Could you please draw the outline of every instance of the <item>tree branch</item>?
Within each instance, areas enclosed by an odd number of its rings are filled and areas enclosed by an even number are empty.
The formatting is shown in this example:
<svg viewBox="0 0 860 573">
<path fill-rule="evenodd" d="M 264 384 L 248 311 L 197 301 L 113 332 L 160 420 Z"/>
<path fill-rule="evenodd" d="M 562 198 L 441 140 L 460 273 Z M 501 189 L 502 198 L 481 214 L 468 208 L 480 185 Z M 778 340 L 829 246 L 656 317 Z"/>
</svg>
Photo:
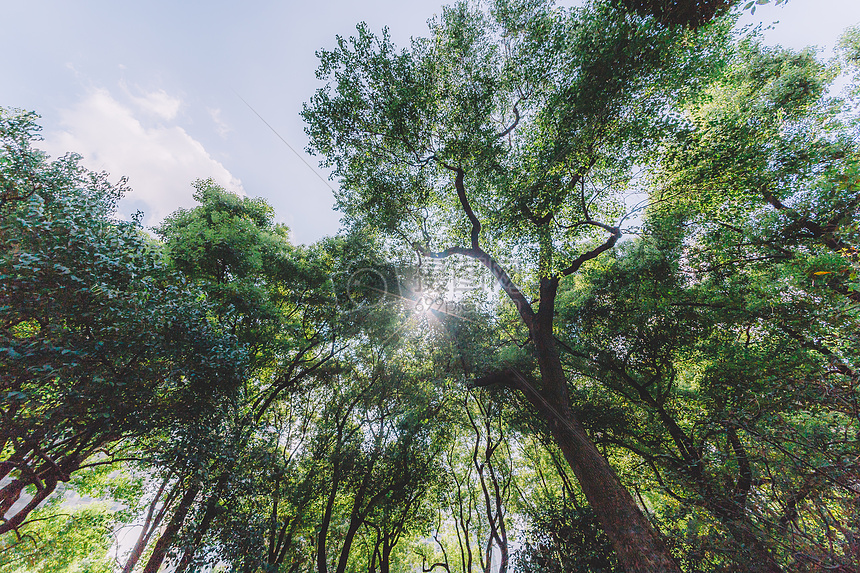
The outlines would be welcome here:
<svg viewBox="0 0 860 573">
<path fill-rule="evenodd" d="M 479 250 L 479 235 L 481 228 L 481 224 L 473 210 L 466 194 L 464 183 L 465 172 L 462 168 L 449 165 L 443 162 L 440 162 L 443 167 L 456 173 L 455 182 L 458 198 L 464 211 L 471 223 L 471 247 L 475 250 Z"/>
<path fill-rule="evenodd" d="M 502 132 L 497 135 L 499 139 L 503 138 L 512 132 L 517 126 L 520 120 L 520 116 L 518 108 L 518 104 L 525 99 L 521 96 L 513 106 L 513 112 L 515 116 L 514 122 L 506 129 Z"/>
<path fill-rule="evenodd" d="M 529 302 L 501 265 L 489 254 L 479 248 L 452 247 L 442 251 L 434 252 L 415 242 L 413 246 L 422 256 L 437 259 L 444 259 L 453 255 L 460 255 L 476 259 L 490 271 L 499 283 L 502 288 L 515 305 L 526 324 L 530 324 L 535 314 Z"/>
<path fill-rule="evenodd" d="M 621 236 L 621 230 L 617 227 L 613 227 L 593 221 L 587 221 L 586 223 L 601 227 L 609 231 L 611 235 L 604 243 L 592 250 L 582 254 L 573 261 L 570 266 L 560 272 L 557 276 L 562 277 L 567 276 L 575 272 L 587 261 L 597 257 L 602 253 L 612 248 Z"/>
</svg>

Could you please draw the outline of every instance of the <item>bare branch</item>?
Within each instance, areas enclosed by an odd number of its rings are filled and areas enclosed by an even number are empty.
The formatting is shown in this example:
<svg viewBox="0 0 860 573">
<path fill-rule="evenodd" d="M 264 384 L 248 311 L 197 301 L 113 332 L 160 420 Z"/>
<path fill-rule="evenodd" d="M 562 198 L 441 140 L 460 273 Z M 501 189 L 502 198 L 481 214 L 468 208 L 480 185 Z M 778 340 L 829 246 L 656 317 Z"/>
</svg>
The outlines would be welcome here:
<svg viewBox="0 0 860 573">
<path fill-rule="evenodd" d="M 524 98 L 521 96 L 513 106 L 513 112 L 515 116 L 514 123 L 502 132 L 496 136 L 500 139 L 505 137 L 513 131 L 517 126 L 520 120 L 520 116 L 518 108 L 518 104 L 523 101 Z"/>
<path fill-rule="evenodd" d="M 456 173 L 455 182 L 458 198 L 465 213 L 469 219 L 472 227 L 470 235 L 471 237 L 471 248 L 475 250 L 480 250 L 479 241 L 479 235 L 481 228 L 481 224 L 474 212 L 467 197 L 464 184 L 465 171 L 462 168 L 451 166 L 443 162 L 440 162 L 445 168 Z"/>
</svg>

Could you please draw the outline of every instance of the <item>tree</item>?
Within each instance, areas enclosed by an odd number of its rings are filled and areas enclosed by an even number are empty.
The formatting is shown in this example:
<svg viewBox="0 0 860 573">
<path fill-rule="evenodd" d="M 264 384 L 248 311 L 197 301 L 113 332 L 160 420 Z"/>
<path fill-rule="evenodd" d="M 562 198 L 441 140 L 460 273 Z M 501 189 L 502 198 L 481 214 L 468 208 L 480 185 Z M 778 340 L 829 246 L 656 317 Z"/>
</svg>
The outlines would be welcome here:
<svg viewBox="0 0 860 573">
<path fill-rule="evenodd" d="M 649 470 L 653 483 L 640 479 L 637 487 L 662 519 L 662 527 L 675 530 L 689 568 L 713 571 L 849 570 L 856 551 L 856 508 L 852 486 L 858 469 L 854 441 L 857 435 L 856 304 L 850 285 L 851 262 L 857 249 L 852 223 L 857 219 L 857 147 L 842 103 L 825 96 L 832 73 L 808 52 L 794 53 L 742 42 L 727 70 L 687 112 L 688 125 L 677 140 L 666 146 L 652 173 L 653 202 L 646 213 L 642 236 L 598 261 L 560 291 L 558 326 L 565 368 L 579 379 L 573 400 L 591 432 L 618 463 Z"/>
<path fill-rule="evenodd" d="M 340 380 L 347 395 L 360 383 L 359 371 L 349 365 L 362 360 L 353 346 L 391 320 L 363 295 L 378 298 L 374 285 L 362 285 L 362 270 L 386 285 L 395 286 L 396 280 L 374 262 L 368 238 L 337 237 L 306 248 L 289 244 L 287 227 L 274 223 L 274 212 L 263 200 L 238 197 L 208 180 L 194 182 L 197 207 L 172 214 L 157 228 L 170 264 L 204 291 L 214 311 L 212 319 L 236 338 L 250 356 L 245 382 L 215 431 L 203 431 L 191 444 L 170 436 L 170 443 L 155 444 L 162 457 L 158 463 L 188 477 L 186 489 L 200 500 L 185 506 L 180 495 L 173 502 L 178 528 L 167 527 L 155 547 L 180 549 L 177 566 L 180 572 L 218 554 L 242 569 L 298 567 L 307 559 L 307 526 L 319 517 L 312 513 L 322 502 L 318 492 L 332 490 L 340 501 L 352 487 L 349 476 L 361 475 L 361 468 L 333 473 L 331 485 L 320 483 L 325 466 L 315 476 L 306 469 L 331 453 L 324 448 L 311 457 L 290 455 L 291 436 L 300 435 L 299 443 L 307 443 L 317 431 L 334 440 L 320 428 L 319 410 L 301 410 L 300 405 L 337 413 L 338 392 L 328 388 L 332 378 Z M 385 491 L 378 473 L 397 475 L 387 457 L 369 459 L 365 474 L 377 476 L 365 485 L 365 498 L 385 501 L 397 496 Z M 379 528 L 383 539 L 377 564 L 388 563 L 398 536 L 385 525 Z M 342 422 L 370 441 L 366 409 L 358 408 L 365 421 L 357 424 L 354 404 Z M 369 528 L 365 514 L 380 511 L 380 501 L 359 509 L 353 521 L 354 528 Z M 342 549 L 341 570 L 352 554 L 352 541 L 360 532 L 352 530 Z M 147 567 L 154 570 L 170 554 L 154 550 Z M 384 393 L 378 408 L 387 409 L 397 400 Z M 362 442 L 343 445 L 361 458 Z M 351 358 L 341 363 L 337 357 L 348 350 Z M 411 511 L 400 517 L 404 528 Z M 367 293 L 358 292 L 365 286 L 372 287 Z M 394 341 L 391 331 L 383 339 Z"/>
<path fill-rule="evenodd" d="M 235 471 L 234 486 L 224 498 L 228 508 L 213 526 L 215 556 L 239 570 L 253 572 L 261 570 L 308 571 L 400 570 L 396 567 L 405 547 L 422 523 L 416 518 L 437 472 L 434 461 L 447 429 L 435 422 L 446 401 L 432 364 L 408 335 L 393 343 L 390 331 L 381 337 L 368 327 L 363 342 L 354 341 L 349 350 L 312 375 L 317 381 L 273 403 L 264 420 L 264 427 L 257 430 L 242 464 Z"/>
<path fill-rule="evenodd" d="M 422 558 L 422 571 L 433 571 L 437 568 L 460 570 L 469 573 L 477 571 L 506 573 L 511 565 L 509 539 L 515 484 L 514 462 L 507 434 L 507 427 L 501 410 L 503 402 L 489 402 L 486 391 L 476 389 L 465 395 L 451 414 L 451 431 L 448 444 L 440 460 L 444 477 L 437 485 L 437 501 L 432 508 L 435 515 L 431 532 L 433 541 L 418 548 L 417 552 Z"/>
<path fill-rule="evenodd" d="M 28 516 L 29 525 L 23 527 L 20 538 L 10 535 L 0 537 L 0 571 L 7 573 L 37 572 L 42 573 L 69 573 L 82 570 L 102 573 L 114 571 L 111 546 L 116 540 L 116 529 L 126 521 L 140 498 L 142 481 L 113 466 L 102 465 L 76 473 L 63 489 Z"/>
<path fill-rule="evenodd" d="M 320 52 L 319 78 L 329 82 L 303 110 L 312 148 L 323 155 L 341 181 L 338 203 L 350 223 L 384 231 L 413 247 L 421 258 L 469 257 L 478 261 L 495 277 L 525 327 L 534 362 L 533 371 L 504 370 L 479 379 L 479 385 L 505 384 L 522 393 L 548 425 L 627 571 L 678 571 L 661 541 L 574 414 L 554 332 L 556 299 L 560 282 L 615 245 L 621 235 L 618 195 L 633 183 L 631 168 L 646 161 L 650 150 L 677 126 L 676 106 L 719 67 L 730 23 L 724 20 L 696 32 L 669 30 L 652 19 L 634 16 L 598 1 L 572 10 L 555 9 L 547 2 L 497 2 L 485 11 L 461 3 L 444 10 L 441 19 L 431 22 L 431 38 L 413 40 L 410 50 L 397 51 L 384 33 L 377 38 L 363 25 L 350 40 L 339 38 L 336 50 Z M 510 264 L 500 258 L 500 252 L 512 255 Z"/>
<path fill-rule="evenodd" d="M 244 361 L 232 338 L 211 327 L 200 293 L 163 265 L 159 252 L 136 222 L 124 223 L 111 219 L 113 208 L 125 189 L 111 184 L 104 173 L 90 173 L 78 165 L 78 156 L 68 155 L 51 163 L 44 154 L 31 148 L 37 132 L 34 114 L 2 110 L 0 132 L 4 146 L 0 161 L 4 200 L 0 214 L 0 279 L 4 296 L 0 312 L 0 376 L 3 390 L 0 437 L 0 476 L 6 480 L 0 492 L 0 534 L 20 530 L 29 513 L 45 501 L 60 484 L 84 467 L 112 463 L 118 448 L 133 439 L 191 425 L 234 389 Z"/>
<path fill-rule="evenodd" d="M 166 520 L 143 571 L 155 571 L 181 545 L 177 566 L 181 571 L 195 564 L 195 556 L 217 517 L 224 519 L 222 499 L 245 470 L 236 466 L 246 462 L 260 431 L 258 424 L 266 420 L 266 412 L 277 404 L 280 395 L 296 390 L 303 380 L 335 356 L 334 305 L 326 253 L 319 247 L 304 248 L 290 245 L 286 226 L 275 224 L 272 208 L 262 199 L 243 198 L 225 190 L 210 180 L 194 181 L 196 208 L 179 210 L 165 219 L 156 231 L 164 241 L 163 250 L 167 264 L 203 292 L 211 310 L 209 320 L 234 337 L 248 359 L 240 389 L 220 407 L 218 414 L 181 435 L 169 434 L 147 445 L 152 453 L 147 463 L 163 470 L 174 485 L 165 492 L 165 503 L 156 515 Z M 130 555 L 125 568 L 131 572 L 149 540 L 149 535 L 142 532 L 138 546 Z"/>
<path fill-rule="evenodd" d="M 602 381 L 629 407 L 649 411 L 666 433 L 631 428 L 612 437 L 649 462 L 665 488 L 683 496 L 682 506 L 699 505 L 717 517 L 736 544 L 730 555 L 751 555 L 750 563 L 732 562 L 731 569 L 776 571 L 810 566 L 845 567 L 853 550 L 855 511 L 844 486 L 857 471 L 857 459 L 845 442 L 856 434 L 856 294 L 850 278 L 857 247 L 854 223 L 858 216 L 857 142 L 846 102 L 826 96 L 834 71 L 816 60 L 812 51 L 793 52 L 742 42 L 728 70 L 688 112 L 688 126 L 676 142 L 666 147 L 653 177 L 658 201 L 649 211 L 646 228 L 651 236 L 590 285 L 601 290 L 570 306 L 571 328 L 578 333 L 599 331 L 586 349 L 574 347 L 578 370 Z M 808 512 L 801 530 L 798 503 L 803 501 Z M 725 453 L 715 458 L 704 453 L 721 447 Z M 617 342 L 604 349 L 608 331 Z M 813 515 L 827 505 L 829 518 Z M 831 518 L 840 534 L 827 533 Z"/>
<path fill-rule="evenodd" d="M 251 375 L 260 377 L 255 388 L 246 388 L 258 419 L 279 393 L 294 385 L 305 375 L 333 356 L 334 333 L 330 267 L 327 263 L 328 257 L 321 246 L 308 248 L 290 245 L 287 227 L 274 223 L 273 209 L 262 199 L 242 198 L 221 188 L 211 180 L 199 180 L 194 183 L 197 207 L 172 213 L 156 230 L 165 243 L 165 252 L 172 265 L 204 290 L 215 308 L 215 319 L 248 349 Z"/>
</svg>

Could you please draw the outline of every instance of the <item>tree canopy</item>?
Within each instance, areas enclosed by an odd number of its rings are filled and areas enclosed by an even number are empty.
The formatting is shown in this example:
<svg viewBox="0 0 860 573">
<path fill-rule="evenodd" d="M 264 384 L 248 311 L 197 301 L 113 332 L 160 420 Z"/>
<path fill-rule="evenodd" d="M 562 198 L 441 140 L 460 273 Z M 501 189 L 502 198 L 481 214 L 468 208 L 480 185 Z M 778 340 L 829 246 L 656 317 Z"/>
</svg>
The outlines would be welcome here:
<svg viewBox="0 0 860 573">
<path fill-rule="evenodd" d="M 0 571 L 208 571 L 321 573 L 601 571 L 743 573 L 860 571 L 858 263 L 860 33 L 848 29 L 834 59 L 769 46 L 732 31 L 738 9 L 728 3 L 595 1 L 564 9 L 544 0 L 499 0 L 451 5 L 404 49 L 360 23 L 354 35 L 319 53 L 321 87 L 303 109 L 312 148 L 334 171 L 343 232 L 312 245 L 295 245 L 267 202 L 230 193 L 209 179 L 192 183 L 196 206 L 169 215 L 150 235 L 139 223 L 116 220 L 114 210 L 127 185 L 83 168 L 75 154 L 52 160 L 38 149 L 37 115 L 5 108 L 0 115 L 0 328 L 0 507 Z"/>
</svg>

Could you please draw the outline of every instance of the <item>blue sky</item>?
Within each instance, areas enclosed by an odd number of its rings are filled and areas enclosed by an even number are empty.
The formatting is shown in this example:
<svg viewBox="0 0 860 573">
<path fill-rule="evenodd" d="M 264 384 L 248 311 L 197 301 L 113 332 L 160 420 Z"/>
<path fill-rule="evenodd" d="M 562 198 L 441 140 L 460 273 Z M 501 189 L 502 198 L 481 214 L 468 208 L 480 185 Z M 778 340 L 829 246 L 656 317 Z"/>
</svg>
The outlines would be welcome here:
<svg viewBox="0 0 860 573">
<path fill-rule="evenodd" d="M 307 243 L 337 231 L 339 214 L 333 211 L 332 183 L 321 180 L 242 102 L 243 98 L 316 170 L 318 160 L 304 153 L 306 138 L 299 112 L 317 87 L 315 50 L 334 46 L 335 35 L 351 35 L 357 22 L 366 21 L 375 32 L 387 25 L 396 44 L 406 46 L 411 36 L 425 35 L 427 20 L 441 11 L 442 3 L 427 0 L 355 2 L 328 0 L 312 2 L 278 2 L 267 0 L 236 2 L 195 0 L 135 2 L 108 0 L 0 0 L 5 27 L 0 39 L 0 105 L 38 111 L 44 127 L 42 147 L 54 157 L 68 150 L 81 153 L 88 168 L 108 171 L 115 180 L 125 174 L 134 190 L 121 206 L 121 217 L 142 209 L 150 226 L 177 208 L 193 206 L 190 181 L 211 176 L 228 188 L 268 199 L 280 220 L 291 227 L 295 242 Z M 766 33 L 767 42 L 794 47 L 817 45 L 827 52 L 843 29 L 860 22 L 860 3 L 855 0 L 790 0 L 784 6 L 761 5 L 754 16 L 747 14 L 742 23 L 780 23 Z"/>
</svg>

